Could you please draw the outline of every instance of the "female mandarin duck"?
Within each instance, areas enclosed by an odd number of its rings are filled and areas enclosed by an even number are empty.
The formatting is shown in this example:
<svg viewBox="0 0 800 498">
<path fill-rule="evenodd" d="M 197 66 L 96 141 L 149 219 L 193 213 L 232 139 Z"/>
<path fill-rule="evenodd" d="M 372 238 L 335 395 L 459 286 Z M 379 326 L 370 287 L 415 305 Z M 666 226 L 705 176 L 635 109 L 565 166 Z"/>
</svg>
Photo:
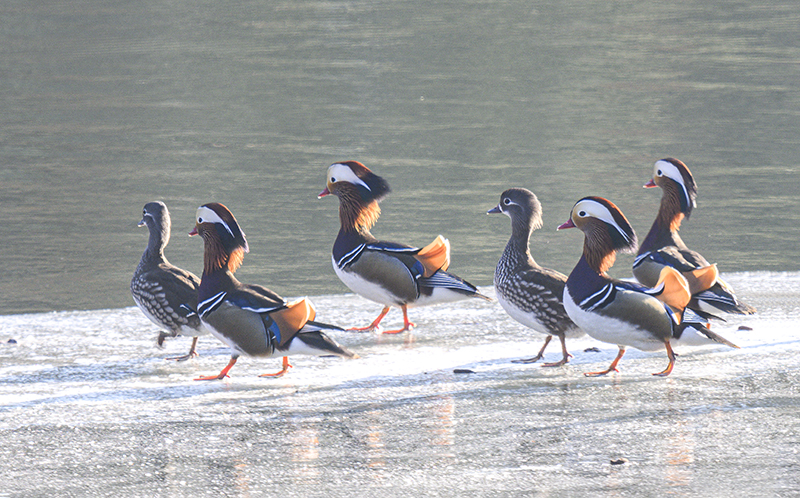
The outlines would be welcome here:
<svg viewBox="0 0 800 498">
<path fill-rule="evenodd" d="M 688 307 L 704 318 L 714 317 L 721 313 L 751 314 L 755 312 L 754 308 L 737 300 L 732 290 L 719 276 L 716 266 L 709 263 L 703 256 L 687 247 L 678 234 L 682 220 L 689 217 L 696 204 L 697 188 L 691 172 L 685 164 L 678 159 L 668 158 L 660 160 L 655 163 L 653 178 L 643 186 L 646 188 L 661 187 L 663 193 L 658 215 L 640 248 L 633 265 L 633 275 L 642 284 L 650 286 L 655 284 L 662 269 L 666 266 L 674 267 L 687 279 L 692 299 Z"/>
<path fill-rule="evenodd" d="M 149 230 L 149 241 L 131 281 L 131 291 L 135 303 L 150 320 L 165 331 L 160 333 L 157 342 L 161 347 L 165 338 L 181 335 L 193 336 L 193 342 L 187 355 L 167 359 L 183 361 L 197 355 L 196 351 L 197 337 L 208 333 L 196 312 L 200 280 L 196 275 L 170 264 L 164 254 L 164 250 L 169 242 L 171 230 L 170 215 L 166 205 L 161 201 L 147 203 L 143 209 L 143 216 L 138 226 L 147 226 Z"/>
<path fill-rule="evenodd" d="M 450 243 L 440 235 L 429 245 L 420 249 L 397 243 L 377 240 L 370 232 L 380 214 L 379 202 L 390 190 L 387 182 L 356 160 L 332 164 L 327 170 L 327 186 L 317 197 L 323 197 L 332 194 L 339 198 L 341 227 L 333 247 L 332 258 L 334 270 L 344 284 L 357 294 L 385 306 L 380 314 L 368 327 L 351 329 L 370 331 L 376 330 L 392 306 L 399 307 L 403 313 L 404 325 L 402 329 L 387 331 L 383 333 L 402 333 L 416 325 L 408 320 L 407 308 L 454 301 L 470 297 L 488 298 L 479 293 L 475 286 L 452 274 L 446 272 L 450 261 Z"/>
<path fill-rule="evenodd" d="M 230 362 L 218 375 L 202 377 L 195 380 L 223 379 L 242 354 L 260 357 L 283 356 L 283 369 L 275 374 L 265 374 L 261 376 L 282 376 L 290 367 L 287 356 L 294 354 L 327 355 L 331 354 L 354 359 L 355 354 L 344 348 L 322 333 L 322 329 L 341 330 L 340 328 L 312 321 L 316 315 L 313 305 L 306 298 L 290 303 L 266 287 L 241 283 L 232 275 L 242 263 L 244 253 L 250 251 L 245 236 L 231 212 L 223 204 L 209 203 L 198 208 L 196 215 L 196 225 L 189 235 L 200 235 L 204 241 L 204 269 L 199 291 L 198 313 L 213 335 L 231 347 L 232 353 Z"/>
<path fill-rule="evenodd" d="M 579 337 L 585 334 L 567 315 L 562 302 L 567 277 L 559 272 L 539 266 L 531 255 L 529 241 L 532 232 L 542 226 L 541 206 L 536 196 L 529 190 L 522 188 L 511 188 L 502 193 L 498 204 L 486 214 L 501 213 L 511 218 L 512 234 L 497 265 L 494 276 L 494 285 L 498 301 L 510 316 L 527 327 L 546 335 L 545 343 L 535 357 L 519 361 L 523 363 L 531 363 L 540 360 L 553 336 L 559 337 L 562 347 L 562 359 L 554 363 L 547 363 L 542 366 L 549 367 L 559 366 L 568 362 L 570 357 L 565 344 L 566 337 Z"/>
<path fill-rule="evenodd" d="M 606 272 L 612 266 L 618 251 L 633 252 L 637 246 L 636 234 L 622 212 L 611 201 L 598 197 L 586 197 L 575 203 L 569 220 L 557 228 L 561 229 L 578 227 L 585 235 L 583 254 L 567 280 L 563 299 L 566 312 L 587 334 L 598 340 L 618 345 L 620 352 L 607 370 L 584 374 L 588 376 L 603 375 L 611 371 L 618 371 L 616 367 L 628 346 L 647 351 L 665 348 L 670 362 L 666 369 L 653 375 L 668 376 L 673 369 L 675 358 L 672 343 L 699 345 L 716 342 L 735 347 L 732 343 L 712 332 L 701 324 L 682 320 L 684 308 L 689 302 L 690 296 L 686 280 L 672 267 L 664 267 L 655 288 L 648 288 L 636 283 L 611 279 Z"/>
</svg>

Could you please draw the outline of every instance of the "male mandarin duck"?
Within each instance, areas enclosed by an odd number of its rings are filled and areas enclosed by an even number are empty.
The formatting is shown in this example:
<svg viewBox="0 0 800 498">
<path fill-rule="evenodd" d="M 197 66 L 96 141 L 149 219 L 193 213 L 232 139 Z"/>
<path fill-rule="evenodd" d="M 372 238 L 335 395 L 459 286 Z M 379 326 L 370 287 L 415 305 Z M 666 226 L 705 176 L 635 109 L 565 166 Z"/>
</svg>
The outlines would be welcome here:
<svg viewBox="0 0 800 498">
<path fill-rule="evenodd" d="M 682 220 L 689 217 L 696 204 L 697 188 L 693 177 L 687 166 L 678 159 L 667 158 L 655 162 L 653 178 L 644 185 L 645 188 L 660 187 L 663 193 L 659 212 L 648 234 L 641 245 L 633 265 L 633 275 L 640 283 L 650 286 L 655 284 L 662 269 L 666 266 L 675 268 L 687 279 L 692 299 L 688 307 L 704 318 L 717 317 L 721 313 L 751 314 L 756 311 L 753 307 L 738 301 L 729 285 L 720 278 L 716 265 L 712 265 L 699 253 L 688 248 L 678 234 Z"/>
<path fill-rule="evenodd" d="M 161 201 L 147 203 L 143 209 L 143 216 L 138 226 L 147 226 L 149 230 L 149 241 L 131 281 L 131 293 L 136 304 L 149 319 L 163 330 L 158 337 L 158 346 L 162 345 L 165 338 L 181 335 L 193 336 L 193 342 L 187 355 L 167 359 L 183 361 L 197 355 L 196 351 L 197 337 L 208 333 L 196 312 L 200 280 L 196 275 L 170 264 L 164 254 L 164 250 L 169 242 L 171 230 L 170 215 L 166 205 Z"/>
<path fill-rule="evenodd" d="M 389 184 L 358 161 L 348 161 L 331 165 L 327 172 L 327 186 L 318 194 L 319 198 L 332 194 L 338 197 L 340 202 L 339 212 L 341 227 L 332 250 L 332 259 L 334 270 L 344 284 L 357 294 L 385 306 L 379 315 L 368 327 L 351 329 L 371 331 L 378 329 L 381 321 L 394 305 L 403 311 L 404 325 L 402 329 L 387 331 L 383 333 L 401 333 L 409 330 L 416 325 L 408 320 L 407 308 L 454 301 L 470 297 L 488 298 L 480 293 L 475 286 L 446 271 L 450 262 L 450 243 L 440 235 L 431 244 L 421 249 L 398 243 L 377 240 L 370 232 L 380 214 L 379 201 L 390 192 Z"/>
<path fill-rule="evenodd" d="M 343 330 L 337 327 L 313 321 L 315 317 L 315 310 L 311 302 L 305 298 L 289 303 L 273 291 L 261 286 L 241 283 L 234 277 L 234 273 L 242 263 L 244 255 L 249 249 L 245 236 L 233 215 L 223 204 L 209 203 L 198 208 L 196 215 L 196 224 L 190 235 L 200 235 L 204 241 L 204 268 L 199 290 L 198 314 L 214 336 L 230 346 L 232 353 L 230 362 L 218 375 L 200 377 L 194 380 L 211 380 L 225 378 L 241 354 L 259 357 L 272 357 L 283 356 L 283 369 L 275 374 L 265 374 L 261 376 L 281 376 L 291 367 L 286 356 L 296 354 L 321 355 L 336 355 L 347 358 L 357 358 L 355 354 L 339 345 L 323 333 L 322 330 Z"/>
<path fill-rule="evenodd" d="M 562 348 L 562 360 L 542 365 L 548 367 L 560 366 L 568 362 L 570 356 L 566 347 L 566 337 L 579 337 L 585 334 L 568 316 L 562 303 L 564 289 L 567 277 L 557 271 L 541 267 L 531 255 L 529 241 L 532 232 L 542 226 L 542 215 L 541 204 L 532 192 L 523 188 L 512 188 L 501 193 L 499 205 L 489 210 L 486 214 L 503 213 L 511 219 L 512 234 L 497 265 L 494 276 L 494 285 L 498 302 L 510 316 L 524 325 L 546 336 L 545 343 L 535 357 L 519 361 L 523 363 L 532 363 L 542 358 L 545 350 L 553 336 L 559 337 Z"/>
<path fill-rule="evenodd" d="M 673 268 L 665 266 L 654 288 L 647 288 L 638 283 L 616 280 L 609 277 L 606 272 L 614 263 L 617 252 L 635 252 L 637 245 L 636 234 L 623 214 L 612 202 L 600 197 L 585 197 L 576 203 L 567 222 L 560 225 L 558 230 L 577 227 L 585 234 L 583 255 L 567 279 L 563 299 L 565 309 L 574 322 L 594 339 L 618 345 L 620 352 L 607 370 L 584 374 L 588 376 L 602 375 L 615 370 L 628 345 L 646 351 L 665 349 L 670 360 L 666 369 L 653 375 L 666 376 L 672 372 L 675 359 L 672 344 L 702 345 L 715 342 L 735 347 L 732 343 L 709 330 L 700 323 L 684 319 L 684 310 L 690 299 L 687 281 Z"/>
</svg>

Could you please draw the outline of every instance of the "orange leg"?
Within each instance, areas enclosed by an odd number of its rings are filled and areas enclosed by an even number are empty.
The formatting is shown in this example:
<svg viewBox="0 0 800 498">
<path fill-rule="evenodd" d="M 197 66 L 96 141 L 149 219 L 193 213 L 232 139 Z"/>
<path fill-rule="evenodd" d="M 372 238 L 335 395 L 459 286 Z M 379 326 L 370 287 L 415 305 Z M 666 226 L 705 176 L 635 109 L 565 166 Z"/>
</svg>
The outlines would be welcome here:
<svg viewBox="0 0 800 498">
<path fill-rule="evenodd" d="M 536 356 L 529 358 L 516 360 L 512 360 L 512 363 L 525 363 L 523 364 L 534 363 L 542 358 L 545 350 L 552 338 L 552 336 L 548 335 L 545 340 L 544 344 Z"/>
<path fill-rule="evenodd" d="M 358 331 L 371 332 L 376 330 L 379 328 L 379 324 L 384 317 L 389 313 L 390 307 L 388 306 L 383 308 L 383 309 L 379 315 L 369 326 L 365 327 L 355 327 L 347 329 L 353 331 Z"/>
<path fill-rule="evenodd" d="M 288 369 L 293 367 L 289 363 L 288 357 L 284 356 L 283 358 L 282 369 L 281 371 L 271 374 L 262 374 L 258 377 L 280 377 L 284 375 L 288 370 Z"/>
<path fill-rule="evenodd" d="M 665 377 L 669 375 L 673 369 L 675 361 L 675 355 L 670 345 L 669 341 L 665 341 L 665 346 L 669 359 L 669 363 L 667 367 L 664 371 L 657 373 L 653 373 L 654 376 L 658 376 Z"/>
<path fill-rule="evenodd" d="M 405 332 L 416 326 L 417 325 L 409 321 L 407 314 L 407 305 L 400 305 L 403 312 L 404 327 L 400 329 L 382 332 L 385 334 L 395 334 Z M 389 308 L 384 308 L 387 309 Z"/>
<path fill-rule="evenodd" d="M 238 357 L 232 357 L 228 364 L 218 375 L 214 376 L 201 376 L 193 380 L 215 380 L 222 379 L 229 376 L 227 374 L 237 361 Z"/>
<path fill-rule="evenodd" d="M 568 363 L 570 357 L 573 357 L 568 352 L 566 346 L 565 337 L 561 335 L 560 340 L 562 348 L 562 360 L 556 362 L 550 363 L 546 363 L 541 366 L 545 367 L 556 367 L 561 366 Z M 543 347 L 542 352 L 545 351 Z"/>
<path fill-rule="evenodd" d="M 198 337 L 194 337 L 190 350 L 186 355 L 175 357 L 171 357 L 165 358 L 166 360 L 185 361 L 191 358 L 199 356 L 196 350 L 196 345 L 198 341 Z"/>
<path fill-rule="evenodd" d="M 620 360 L 623 356 L 625 352 L 625 348 L 620 348 L 618 354 L 607 370 L 603 371 L 595 372 L 588 372 L 583 374 L 586 376 L 601 376 L 607 374 L 612 371 L 618 372 L 617 365 Z"/>
</svg>

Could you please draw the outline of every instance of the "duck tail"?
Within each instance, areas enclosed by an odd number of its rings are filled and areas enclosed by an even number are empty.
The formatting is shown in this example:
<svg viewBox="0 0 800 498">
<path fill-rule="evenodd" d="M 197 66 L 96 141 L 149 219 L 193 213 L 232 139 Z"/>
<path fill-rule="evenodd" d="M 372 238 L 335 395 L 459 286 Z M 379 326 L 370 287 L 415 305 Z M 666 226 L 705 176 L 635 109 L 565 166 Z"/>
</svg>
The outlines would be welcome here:
<svg viewBox="0 0 800 498">
<path fill-rule="evenodd" d="M 738 300 L 728 285 L 722 279 L 717 279 L 717 281 L 711 288 L 693 295 L 693 302 L 701 311 L 714 315 L 725 313 L 745 315 L 755 314 L 756 310 L 755 308 Z"/>
<path fill-rule="evenodd" d="M 710 330 L 710 324 L 706 322 L 703 318 L 689 309 L 685 309 L 682 321 L 675 330 L 674 337 L 679 341 L 692 345 L 700 345 L 703 343 L 716 342 L 739 350 L 739 347 L 720 335 Z"/>
<path fill-rule="evenodd" d="M 360 358 L 357 354 L 340 345 L 319 330 L 303 330 L 295 337 L 309 347 L 320 352 L 320 356 L 328 354 L 353 359 Z"/>
</svg>

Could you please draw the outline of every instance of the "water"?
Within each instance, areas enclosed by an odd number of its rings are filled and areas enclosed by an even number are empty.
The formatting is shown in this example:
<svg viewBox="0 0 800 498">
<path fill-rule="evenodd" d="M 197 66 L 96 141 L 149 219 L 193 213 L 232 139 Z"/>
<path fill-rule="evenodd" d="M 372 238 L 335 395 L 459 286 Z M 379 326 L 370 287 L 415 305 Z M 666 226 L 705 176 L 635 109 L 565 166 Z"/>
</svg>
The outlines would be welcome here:
<svg viewBox="0 0 800 498">
<path fill-rule="evenodd" d="M 798 238 L 800 203 L 796 194 L 800 112 L 800 15 L 794 2 L 532 2 L 517 1 L 421 2 L 275 1 L 93 2 L 7 0 L 0 5 L 0 206 L 0 244 L 6 263 L 0 275 L 0 341 L 18 340 L 0 347 L 0 496 L 73 495 L 299 496 L 384 495 L 652 495 L 797 494 Z M 619 205 L 642 237 L 656 214 L 660 192 L 642 189 L 656 159 L 668 156 L 681 157 L 696 174 L 700 203 L 681 233 L 688 244 L 716 262 L 744 300 L 760 309 L 757 316 L 720 325 L 720 331 L 743 349 L 708 348 L 682 351 L 674 374 L 666 380 L 649 376 L 665 367 L 665 355 L 629 351 L 620 374 L 588 380 L 581 373 L 607 366 L 616 351 L 588 338 L 569 344 L 576 358 L 560 370 L 513 364 L 512 359 L 533 354 L 541 344 L 493 304 L 470 302 L 413 311 L 418 328 L 412 336 L 337 335 L 361 360 L 298 358 L 287 377 L 269 381 L 256 375 L 278 369 L 278 362 L 242 359 L 225 382 L 197 383 L 193 376 L 218 372 L 228 355 L 211 337 L 200 340 L 200 359 L 177 365 L 162 358 L 188 350 L 188 340 L 170 340 L 165 351 L 154 348 L 155 329 L 132 305 L 128 285 L 148 236 L 136 226 L 144 203 L 163 199 L 172 213 L 173 237 L 166 255 L 177 265 L 199 273 L 203 244 L 187 237 L 196 207 L 211 200 L 228 204 L 245 230 L 252 250 L 238 274 L 242 281 L 267 285 L 285 296 L 311 295 L 325 319 L 345 325 L 365 325 L 378 313 L 377 307 L 349 294 L 330 268 L 330 249 L 338 227 L 335 199 L 316 200 L 330 162 L 360 159 L 393 185 L 374 234 L 422 246 L 442 232 L 453 244 L 453 271 L 487 290 L 510 229 L 507 218 L 484 215 L 508 186 L 530 187 L 543 202 L 545 227 L 531 239 L 537 261 L 567 274 L 580 255 L 580 233 L 554 233 L 578 197 L 604 195 Z M 623 256 L 612 273 L 629 277 L 631 257 Z"/>
<path fill-rule="evenodd" d="M 0 194 L 5 214 L 0 233 L 6 264 L 0 279 L 0 313 L 116 308 L 131 305 L 127 284 L 147 241 L 144 231 L 136 228 L 143 204 L 159 198 L 170 206 L 175 234 L 167 253 L 173 263 L 199 273 L 202 248 L 197 240 L 186 240 L 196 207 L 211 200 L 227 204 L 243 225 L 252 249 L 241 275 L 289 295 L 345 293 L 330 267 L 329 252 L 338 227 L 335 199 L 317 200 L 329 163 L 345 159 L 360 160 L 388 179 L 395 191 L 383 203 L 383 215 L 374 232 L 381 237 L 424 246 L 440 232 L 453 242 L 453 271 L 478 285 L 488 285 L 509 231 L 507 220 L 483 216 L 507 187 L 520 186 L 533 190 L 543 202 L 545 228 L 534 236 L 537 260 L 567 273 L 580 254 L 580 234 L 554 234 L 576 200 L 586 195 L 604 195 L 619 205 L 642 236 L 654 219 L 660 193 L 641 189 L 657 159 L 674 155 L 689 164 L 699 185 L 699 206 L 682 232 L 683 238 L 726 271 L 799 271 L 796 246 L 800 204 L 796 195 L 800 80 L 800 16 L 793 2 L 778 0 L 750 5 L 726 2 L 554 2 L 534 4 L 525 1 L 417 2 L 277 1 L 93 2 L 11 0 L 3 3 L 0 99 Z"/>
</svg>

